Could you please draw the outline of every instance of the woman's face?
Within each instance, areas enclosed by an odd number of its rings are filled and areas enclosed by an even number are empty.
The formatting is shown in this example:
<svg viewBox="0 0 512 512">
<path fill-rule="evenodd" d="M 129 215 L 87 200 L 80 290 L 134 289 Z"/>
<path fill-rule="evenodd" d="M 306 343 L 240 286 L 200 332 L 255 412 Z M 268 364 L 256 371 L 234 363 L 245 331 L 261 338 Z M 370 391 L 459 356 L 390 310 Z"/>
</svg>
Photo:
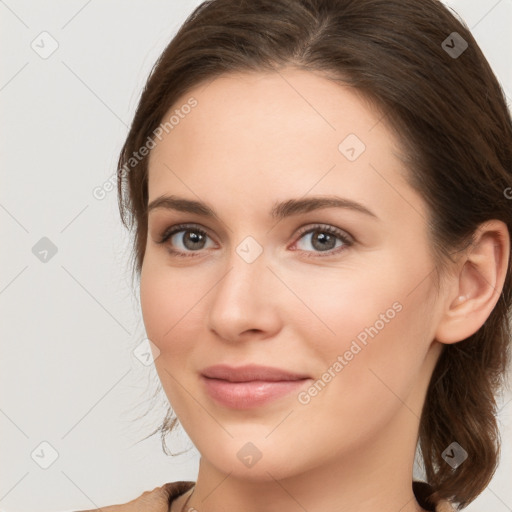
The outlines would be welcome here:
<svg viewBox="0 0 512 512">
<path fill-rule="evenodd" d="M 228 74 L 184 94 L 163 121 L 175 113 L 172 130 L 167 127 L 150 156 L 148 238 L 141 276 L 141 306 L 148 337 L 160 351 L 155 364 L 171 406 L 204 460 L 220 471 L 253 479 L 280 478 L 353 457 L 388 452 L 412 464 L 423 397 L 441 346 L 434 340 L 443 300 L 436 301 L 433 266 L 427 231 L 427 212 L 423 198 L 406 184 L 404 164 L 399 160 L 397 142 L 379 114 L 349 88 L 304 71 L 287 68 L 279 73 Z M 208 380 L 202 374 L 208 366 L 263 365 L 308 378 L 285 382 L 240 384 Z"/>
</svg>

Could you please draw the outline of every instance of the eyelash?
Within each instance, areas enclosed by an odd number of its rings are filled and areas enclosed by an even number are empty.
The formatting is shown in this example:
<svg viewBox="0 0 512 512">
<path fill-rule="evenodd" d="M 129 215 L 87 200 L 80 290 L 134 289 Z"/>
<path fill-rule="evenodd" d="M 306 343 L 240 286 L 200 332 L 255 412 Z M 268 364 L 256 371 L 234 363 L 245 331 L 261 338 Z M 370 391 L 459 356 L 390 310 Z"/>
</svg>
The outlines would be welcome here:
<svg viewBox="0 0 512 512">
<path fill-rule="evenodd" d="M 327 233 L 336 236 L 343 244 L 343 246 L 326 251 L 301 251 L 306 253 L 306 257 L 323 257 L 332 256 L 351 247 L 354 243 L 353 239 L 344 232 L 339 229 L 328 225 L 318 224 L 304 228 L 299 231 L 297 241 L 307 234 L 316 232 Z M 180 224 L 167 229 L 164 232 L 156 243 L 160 244 L 164 244 L 174 235 L 182 231 L 190 231 L 198 233 L 205 237 L 210 237 L 205 231 L 196 225 L 188 224 Z M 197 256 L 195 252 L 199 253 L 201 251 L 189 251 L 187 254 L 169 247 L 168 250 L 173 256 L 184 257 L 193 257 Z"/>
</svg>

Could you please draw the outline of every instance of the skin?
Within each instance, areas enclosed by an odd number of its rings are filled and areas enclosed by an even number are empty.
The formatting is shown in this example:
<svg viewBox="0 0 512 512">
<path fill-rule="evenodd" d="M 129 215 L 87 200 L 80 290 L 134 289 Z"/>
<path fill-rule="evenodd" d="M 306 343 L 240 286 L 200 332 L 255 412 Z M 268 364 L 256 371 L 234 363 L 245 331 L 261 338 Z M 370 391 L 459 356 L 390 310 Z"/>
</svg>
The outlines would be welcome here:
<svg viewBox="0 0 512 512">
<path fill-rule="evenodd" d="M 164 389 L 177 417 L 202 456 L 195 489 L 187 505 L 201 511 L 241 510 L 245 512 L 322 510 L 411 512 L 423 510 L 414 498 L 411 485 L 420 414 L 430 378 L 444 344 L 458 342 L 476 331 L 492 311 L 505 275 L 509 242 L 506 226 L 495 220 L 480 229 L 474 248 L 460 255 L 437 289 L 434 277 L 434 263 L 426 222 L 428 211 L 422 198 L 404 179 L 407 171 L 399 156 L 399 141 L 375 109 L 355 91 L 316 74 L 288 67 L 275 73 L 243 73 L 224 75 L 185 93 L 170 110 L 177 108 L 193 96 L 199 104 L 152 149 L 149 164 L 149 203 L 167 194 L 204 202 L 217 213 L 214 217 L 156 207 L 149 212 L 147 245 L 141 274 L 140 293 L 143 318 L 148 337 L 160 351 L 155 364 Z M 352 341 L 398 302 L 402 309 L 356 354 L 308 404 L 301 404 L 295 392 L 260 407 L 241 411 L 218 405 L 205 391 L 198 373 L 207 366 L 224 362 L 234 366 L 252 363 L 278 367 L 320 378 L 351 346 Z M 324 208 L 276 220 L 269 214 L 275 203 L 295 198 L 336 195 L 365 205 L 376 217 L 348 208 Z M 310 234 L 300 234 L 301 228 L 316 228 L 317 237 L 327 225 L 339 229 L 353 241 L 345 246 L 336 234 L 325 252 Z M 351 162 L 337 148 L 348 134 L 355 134 L 367 148 Z M 264 251 L 250 264 L 237 253 L 237 247 L 248 236 L 253 237 Z M 252 468 L 241 463 L 236 453 L 249 441 L 263 454 Z M 167 228 L 184 223 L 195 225 L 158 244 Z M 203 245 L 195 246 L 182 235 L 197 233 L 194 226 L 207 232 Z M 179 511 L 190 492 L 174 501 L 171 510 Z M 182 257 L 170 253 L 170 249 L 192 256 Z"/>
</svg>

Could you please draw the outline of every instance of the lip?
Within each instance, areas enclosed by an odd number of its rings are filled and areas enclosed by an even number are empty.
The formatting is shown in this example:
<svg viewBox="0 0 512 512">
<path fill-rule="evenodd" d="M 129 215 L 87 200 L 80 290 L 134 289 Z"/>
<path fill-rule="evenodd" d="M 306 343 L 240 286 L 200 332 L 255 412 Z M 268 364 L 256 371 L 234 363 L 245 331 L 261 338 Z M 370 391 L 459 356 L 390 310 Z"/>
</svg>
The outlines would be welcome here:
<svg viewBox="0 0 512 512">
<path fill-rule="evenodd" d="M 204 369 L 201 373 L 201 377 L 208 395 L 222 405 L 237 409 L 246 409 L 260 406 L 298 390 L 312 379 L 307 375 L 272 367 L 253 365 L 248 365 L 237 367 L 231 367 L 227 365 L 216 365 Z"/>
<path fill-rule="evenodd" d="M 220 379 L 232 382 L 267 381 L 272 382 L 297 380 L 311 377 L 307 374 L 291 372 L 286 370 L 272 367 L 251 364 L 237 367 L 232 367 L 225 364 L 219 364 L 204 369 L 201 374 L 206 377 L 216 379 Z"/>
</svg>

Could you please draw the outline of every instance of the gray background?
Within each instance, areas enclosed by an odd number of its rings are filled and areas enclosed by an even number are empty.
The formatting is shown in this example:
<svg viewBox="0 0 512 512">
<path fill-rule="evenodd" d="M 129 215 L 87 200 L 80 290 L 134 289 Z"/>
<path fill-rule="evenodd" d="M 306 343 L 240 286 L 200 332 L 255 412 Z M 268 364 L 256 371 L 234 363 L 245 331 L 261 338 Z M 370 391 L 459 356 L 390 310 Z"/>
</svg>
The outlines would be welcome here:
<svg viewBox="0 0 512 512">
<path fill-rule="evenodd" d="M 43 2 L 0 0 L 2 71 L 0 76 L 1 156 L 0 222 L 4 250 L 0 254 L 1 357 L 0 362 L 0 509 L 6 511 L 59 511 L 91 508 L 127 501 L 167 481 L 196 479 L 199 456 L 182 429 L 168 439 L 174 451 L 190 450 L 174 458 L 163 455 L 157 436 L 139 443 L 158 423 L 164 411 L 165 397 L 153 404 L 148 400 L 159 384 L 153 367 L 144 365 L 133 352 L 145 337 L 137 295 L 131 286 L 128 237 L 118 217 L 116 190 L 108 183 L 115 170 L 117 157 L 145 80 L 155 60 L 198 1 L 55 0 Z M 509 100 L 512 96 L 512 0 L 447 1 L 467 23 L 501 81 Z M 501 400 L 500 422 L 503 441 L 502 463 L 486 491 L 465 510 L 503 512 L 512 510 L 510 479 L 512 472 L 512 396 L 509 391 Z M 99 187 L 104 191 L 102 200 L 92 192 Z"/>
</svg>

